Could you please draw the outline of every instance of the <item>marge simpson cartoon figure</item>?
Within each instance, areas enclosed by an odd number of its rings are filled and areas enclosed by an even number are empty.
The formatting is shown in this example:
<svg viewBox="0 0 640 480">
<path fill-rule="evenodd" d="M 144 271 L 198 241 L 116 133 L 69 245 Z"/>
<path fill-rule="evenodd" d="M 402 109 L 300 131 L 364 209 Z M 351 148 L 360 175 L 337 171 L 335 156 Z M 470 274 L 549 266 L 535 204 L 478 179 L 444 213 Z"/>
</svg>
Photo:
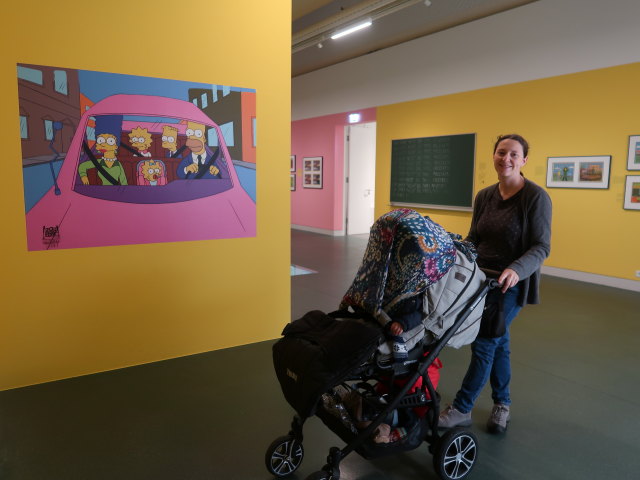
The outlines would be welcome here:
<svg viewBox="0 0 640 480">
<path fill-rule="evenodd" d="M 164 125 L 162 133 L 162 146 L 166 151 L 166 157 L 176 157 L 178 132 L 177 128 L 168 125 Z"/>
<path fill-rule="evenodd" d="M 148 185 L 154 186 L 158 185 L 160 180 L 164 177 L 164 166 L 161 161 L 151 160 L 144 160 L 140 166 L 142 175 L 144 179 L 148 182 Z"/>
<path fill-rule="evenodd" d="M 102 158 L 96 158 L 97 166 L 90 160 L 81 163 L 78 168 L 78 173 L 83 184 L 89 185 L 89 180 L 87 176 L 87 170 L 90 168 L 97 168 L 99 177 L 103 185 L 127 185 L 127 181 L 123 167 L 116 157 L 118 146 L 116 136 L 108 133 L 100 133 L 96 138 L 95 149 L 102 154 Z"/>
<path fill-rule="evenodd" d="M 133 129 L 129 134 L 129 138 L 132 146 L 138 150 L 140 154 L 146 157 L 150 157 L 153 155 L 148 150 L 152 142 L 151 135 L 146 128 L 142 128 L 139 126 Z"/>
<path fill-rule="evenodd" d="M 215 178 L 228 178 L 228 173 L 222 164 L 219 159 L 220 149 L 218 148 L 215 153 L 205 144 L 205 126 L 199 123 L 188 121 L 186 133 L 187 137 L 186 146 L 191 150 L 191 154 L 186 156 L 181 162 L 177 169 L 177 174 L 179 178 L 195 179 L 202 178 L 208 179 Z"/>
</svg>

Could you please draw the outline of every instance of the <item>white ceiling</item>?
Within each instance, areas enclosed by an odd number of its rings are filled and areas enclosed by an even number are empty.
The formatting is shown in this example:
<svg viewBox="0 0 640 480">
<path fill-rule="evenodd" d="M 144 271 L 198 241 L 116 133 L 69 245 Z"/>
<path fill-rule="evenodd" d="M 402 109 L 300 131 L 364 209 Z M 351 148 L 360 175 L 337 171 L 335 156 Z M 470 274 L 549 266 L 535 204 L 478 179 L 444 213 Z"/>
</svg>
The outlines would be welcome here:
<svg viewBox="0 0 640 480">
<path fill-rule="evenodd" d="M 292 54 L 292 78 L 297 76 L 405 42 L 532 2 L 537 0 L 430 0 L 409 3 L 407 7 L 376 20 L 371 27 L 336 40 L 327 40 L 320 42 L 323 48 L 318 48 L 317 44 Z M 340 23 L 340 16 L 355 10 L 368 3 L 376 3 L 375 0 L 292 0 L 292 32 L 295 43 L 296 35 L 313 29 L 333 18 Z"/>
</svg>

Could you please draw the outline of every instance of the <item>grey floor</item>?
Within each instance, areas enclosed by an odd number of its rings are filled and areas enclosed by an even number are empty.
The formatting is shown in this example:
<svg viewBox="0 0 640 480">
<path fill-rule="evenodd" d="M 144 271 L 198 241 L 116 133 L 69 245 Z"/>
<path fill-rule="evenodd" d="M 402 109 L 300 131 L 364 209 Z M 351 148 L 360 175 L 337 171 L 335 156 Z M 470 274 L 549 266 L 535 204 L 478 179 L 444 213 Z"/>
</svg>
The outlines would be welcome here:
<svg viewBox="0 0 640 480">
<path fill-rule="evenodd" d="M 264 466 L 264 451 L 273 438 L 287 433 L 293 412 L 282 397 L 271 364 L 271 341 L 9 391 L 0 392 L 0 480 L 163 480 L 271 479 Z M 617 480 L 640 479 L 640 294 L 545 276 L 542 282 L 542 305 L 526 307 L 512 326 L 512 422 L 505 436 L 491 436 L 483 429 L 491 404 L 488 392 L 484 391 L 475 408 L 473 430 L 478 435 L 479 459 L 469 478 L 477 480 L 522 479 L 598 479 Z M 292 277 L 292 315 L 294 319 L 311 309 L 333 310 L 354 277 L 366 245 L 366 236 L 335 237 L 292 231 L 292 263 L 318 271 L 314 274 Z M 389 480 L 436 479 L 430 455 L 424 445 L 412 452 L 369 462 L 352 453 L 341 465 L 342 480 Z M 292 479 L 301 480 L 324 464 L 329 447 L 343 445 L 320 421 L 312 417 L 305 426 L 305 460 Z M 443 350 L 440 391 L 445 403 L 454 395 L 468 363 L 469 347 Z"/>
</svg>

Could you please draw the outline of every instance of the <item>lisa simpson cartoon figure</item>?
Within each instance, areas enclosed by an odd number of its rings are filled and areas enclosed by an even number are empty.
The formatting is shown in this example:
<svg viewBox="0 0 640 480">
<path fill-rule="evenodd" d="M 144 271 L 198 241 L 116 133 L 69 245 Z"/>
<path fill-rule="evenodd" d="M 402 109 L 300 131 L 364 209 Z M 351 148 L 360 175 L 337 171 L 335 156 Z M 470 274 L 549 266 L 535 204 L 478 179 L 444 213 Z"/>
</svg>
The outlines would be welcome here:
<svg viewBox="0 0 640 480">
<path fill-rule="evenodd" d="M 133 129 L 129 134 L 129 138 L 131 143 L 131 146 L 137 149 L 142 156 L 149 157 L 153 156 L 148 150 L 152 142 L 151 135 L 146 128 L 138 127 Z"/>
<path fill-rule="evenodd" d="M 96 160 L 98 164 L 94 164 L 90 159 L 79 164 L 78 171 L 81 180 L 84 185 L 89 185 L 89 180 L 87 174 L 87 170 L 91 168 L 97 168 L 99 177 L 103 185 L 127 185 L 127 180 L 123 167 L 116 157 L 118 146 L 116 136 L 108 133 L 100 133 L 96 138 L 95 149 L 102 154 L 102 158 Z"/>
<path fill-rule="evenodd" d="M 187 179 L 192 178 L 197 179 L 228 178 L 229 176 L 223 164 L 219 162 L 220 149 L 218 148 L 215 153 L 205 144 L 205 126 L 199 123 L 188 121 L 186 133 L 187 137 L 186 146 L 191 150 L 191 154 L 186 156 L 180 163 L 176 172 L 179 178 Z"/>
<path fill-rule="evenodd" d="M 138 183 L 142 185 L 149 185 L 154 186 L 166 184 L 166 179 L 164 165 L 163 161 L 149 160 L 145 160 L 139 163 L 139 172 Z"/>
<path fill-rule="evenodd" d="M 179 158 L 179 154 L 177 146 L 178 132 L 177 128 L 168 125 L 164 125 L 162 132 L 162 146 L 166 151 L 166 156 L 168 157 Z"/>
</svg>

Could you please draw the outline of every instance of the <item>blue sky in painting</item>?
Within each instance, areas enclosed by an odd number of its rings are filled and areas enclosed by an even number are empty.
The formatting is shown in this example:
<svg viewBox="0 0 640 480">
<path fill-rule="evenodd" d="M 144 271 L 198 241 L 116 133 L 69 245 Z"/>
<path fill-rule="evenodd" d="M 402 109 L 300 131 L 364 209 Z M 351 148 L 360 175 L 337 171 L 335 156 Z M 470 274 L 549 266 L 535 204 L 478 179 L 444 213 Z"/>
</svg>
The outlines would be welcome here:
<svg viewBox="0 0 640 480">
<path fill-rule="evenodd" d="M 93 102 L 97 102 L 113 94 L 139 94 L 161 96 L 189 101 L 188 90 L 192 88 L 205 89 L 221 89 L 222 86 L 217 85 L 139 76 L 82 70 L 78 70 L 81 92 Z M 256 92 L 253 89 L 230 87 L 230 91 L 239 91 Z"/>
</svg>

